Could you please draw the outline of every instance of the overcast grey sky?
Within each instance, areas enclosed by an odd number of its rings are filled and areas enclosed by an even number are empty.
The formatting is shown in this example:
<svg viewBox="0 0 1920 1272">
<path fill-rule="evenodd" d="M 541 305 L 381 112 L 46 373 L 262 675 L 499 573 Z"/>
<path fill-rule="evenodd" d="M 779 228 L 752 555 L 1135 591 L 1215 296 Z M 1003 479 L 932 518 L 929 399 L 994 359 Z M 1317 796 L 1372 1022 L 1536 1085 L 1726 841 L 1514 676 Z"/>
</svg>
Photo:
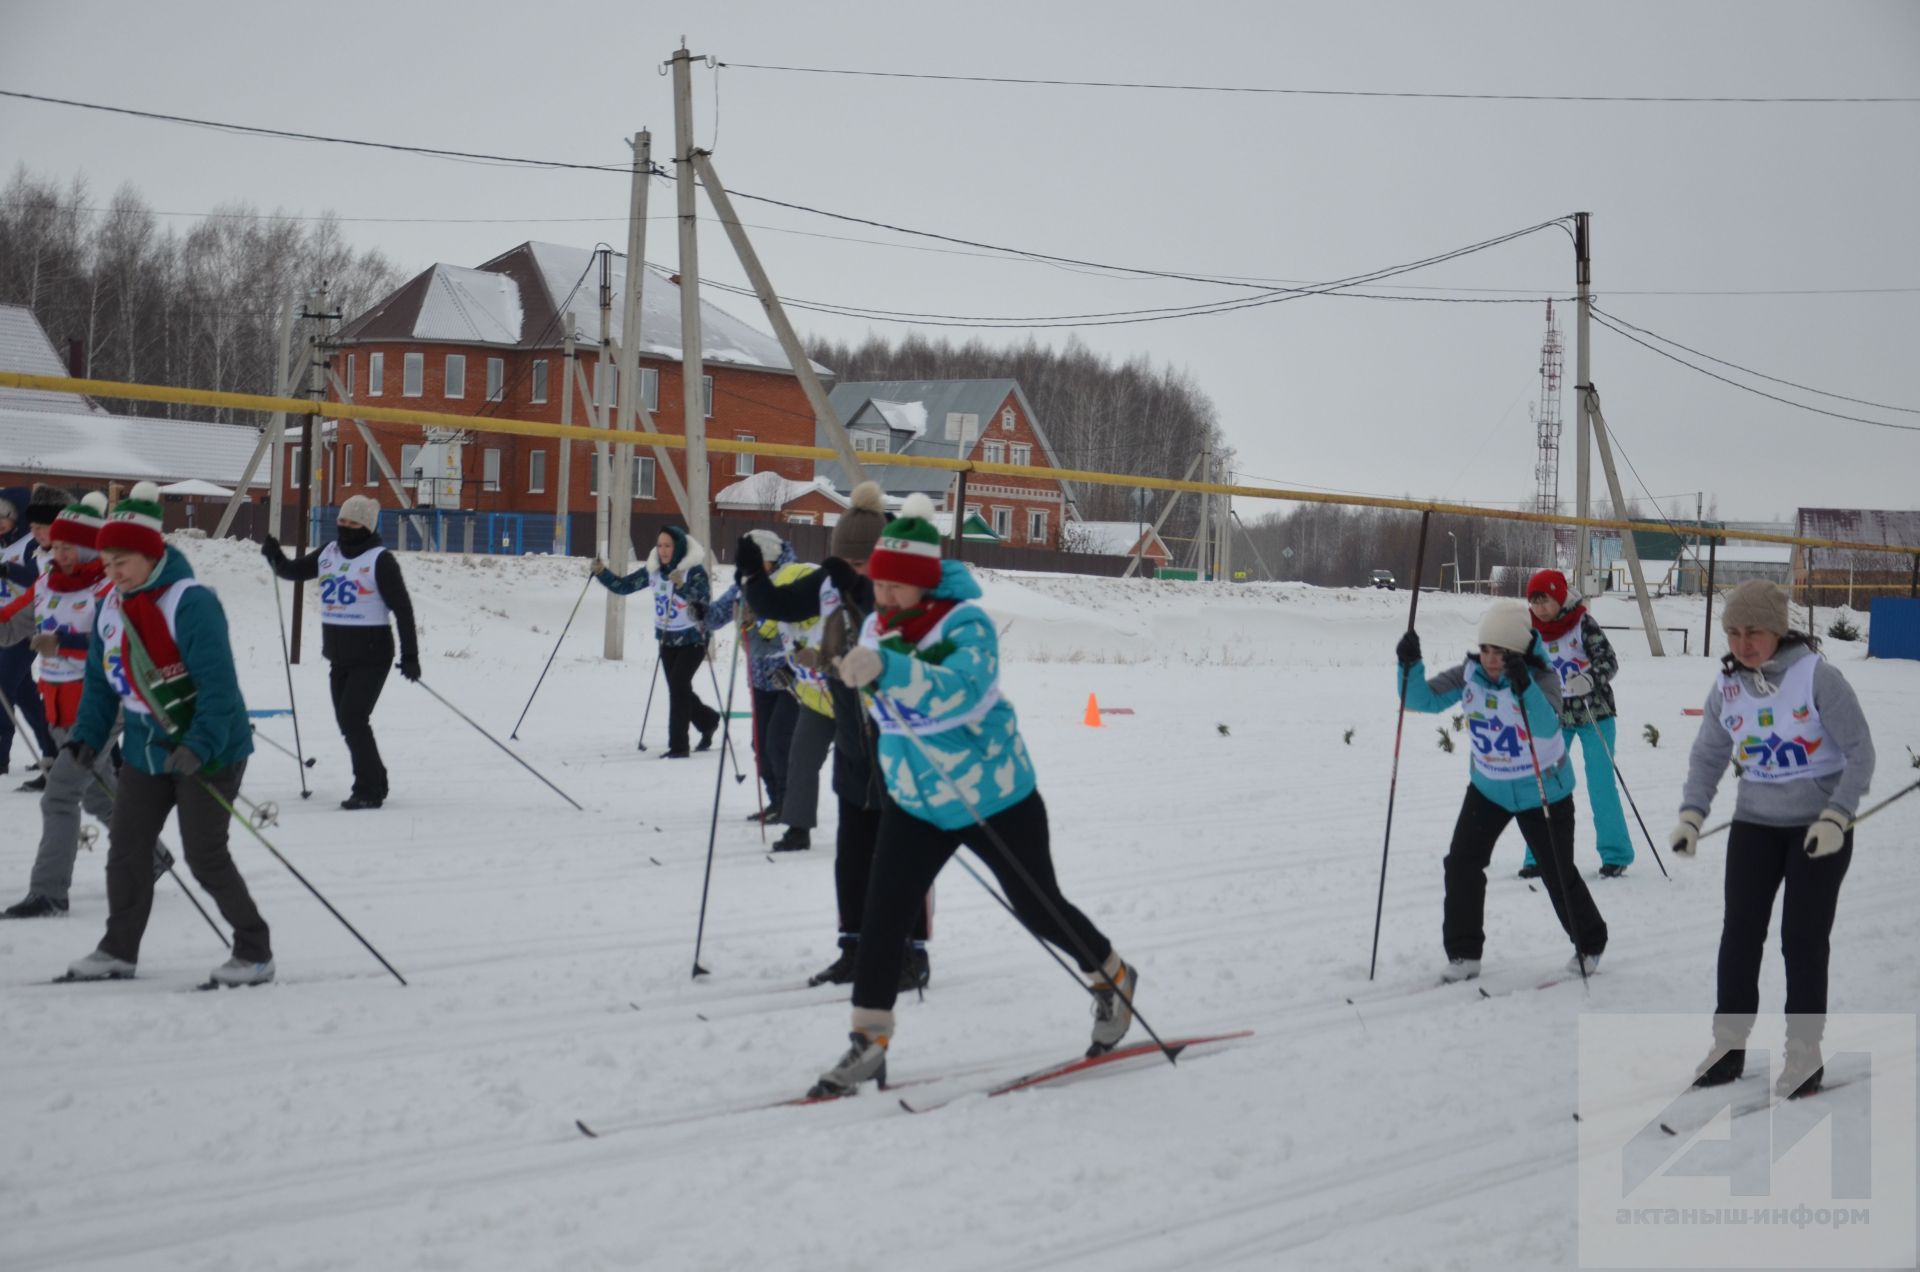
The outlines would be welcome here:
<svg viewBox="0 0 1920 1272">
<path fill-rule="evenodd" d="M 1894 406 L 1920 407 L 1910 371 L 1920 330 L 1920 105 L 1611 104 L 1363 99 L 979 84 L 699 69 L 696 131 L 730 188 L 962 238 L 1156 270 L 1313 282 L 1411 261 L 1584 209 L 1594 215 L 1594 284 L 1603 309 L 1716 356 L 1813 387 Z M 671 154 L 671 83 L 655 69 L 680 41 L 724 61 L 970 75 L 1437 92 L 1920 96 L 1920 6 L 1909 3 L 1554 4 L 976 3 L 505 3 L 159 4 L 0 0 L 0 88 L 292 130 L 591 163 L 625 163 L 624 135 L 651 126 L 660 159 Z M 1325 297 L 1180 320 L 1080 330 L 1096 350 L 1185 367 L 1212 397 L 1247 480 L 1490 502 L 1530 497 L 1542 306 L 1395 302 Z M 616 174 L 536 171 L 256 138 L 0 98 L 0 157 L 47 176 L 85 175 L 102 201 L 124 181 L 159 210 L 197 213 L 234 200 L 289 213 L 337 212 L 355 243 L 380 247 L 410 273 L 438 260 L 473 265 L 525 239 L 623 246 L 627 180 Z M 1920 435 L 1816 416 L 1721 385 L 1595 328 L 1593 375 L 1621 449 L 1671 513 L 1704 491 L 1726 517 L 1788 516 L 1797 505 L 1920 507 Z M 1195 304 L 1237 294 L 1209 283 L 1115 277 L 976 254 L 781 209 L 743 206 L 774 280 L 785 294 L 875 309 L 1018 317 Z M 1384 285 L 1568 294 L 1574 274 L 1569 236 L 1553 229 Z M 721 282 L 745 282 L 716 227 L 703 227 L 702 267 Z M 1763 385 L 1839 412 L 1920 426 L 1920 417 Z M 868 321 L 796 313 L 801 329 L 859 337 Z M 1571 314 L 1562 494 L 1572 492 Z M 654 220 L 648 258 L 673 263 L 672 221 Z M 1647 293 L 1880 289 L 1832 295 L 1651 295 Z M 671 186 L 655 183 L 655 215 L 671 212 Z M 750 301 L 713 299 L 758 320 Z"/>
</svg>

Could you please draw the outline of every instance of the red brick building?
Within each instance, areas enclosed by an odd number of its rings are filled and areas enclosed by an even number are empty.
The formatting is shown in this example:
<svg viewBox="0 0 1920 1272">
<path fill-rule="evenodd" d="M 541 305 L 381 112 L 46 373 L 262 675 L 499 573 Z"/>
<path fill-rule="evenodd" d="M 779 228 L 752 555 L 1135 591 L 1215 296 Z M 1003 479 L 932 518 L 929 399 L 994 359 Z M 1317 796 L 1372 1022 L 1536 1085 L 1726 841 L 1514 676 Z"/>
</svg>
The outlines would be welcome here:
<svg viewBox="0 0 1920 1272">
<path fill-rule="evenodd" d="M 584 390 L 575 378 L 571 423 L 591 425 L 593 394 L 610 405 L 617 400 L 617 372 L 599 368 L 599 271 L 594 251 L 529 241 L 475 268 L 436 264 L 346 324 L 337 339 L 332 368 L 354 402 L 400 408 L 560 422 L 562 411 L 564 314 L 573 313 L 577 361 L 587 379 Z M 374 440 L 409 489 L 415 506 L 553 514 L 557 509 L 559 440 L 473 431 L 429 436 L 419 427 L 368 421 Z M 808 445 L 814 442 L 813 412 L 777 340 L 710 304 L 702 302 L 707 437 Z M 642 396 L 659 432 L 682 433 L 680 294 L 676 278 L 649 271 L 644 284 L 640 356 Z M 331 506 L 354 494 L 372 495 L 391 507 L 393 496 L 358 430 L 348 424 L 332 430 L 314 473 L 314 502 Z M 714 453 L 710 457 L 710 492 L 764 469 L 811 481 L 811 462 Z M 645 451 L 636 458 L 635 515 L 676 513 L 670 486 Z M 575 441 L 570 448 L 569 512 L 592 511 L 596 486 L 592 444 Z M 619 342 L 626 259 L 612 256 L 611 339 Z M 302 459 L 291 444 L 285 479 L 293 491 Z M 684 452 L 668 451 L 684 478 Z"/>
<path fill-rule="evenodd" d="M 857 450 L 1032 466 L 1034 476 L 968 475 L 964 512 L 976 514 L 1008 546 L 1060 548 L 1061 527 L 1075 498 L 1069 484 L 1045 471 L 1061 468 L 1038 419 L 1016 380 L 855 382 L 834 386 L 829 399 Z M 867 468 L 891 498 L 917 492 L 927 493 L 940 511 L 954 511 L 959 497 L 959 474 L 941 469 L 888 465 Z M 823 461 L 817 465 L 819 476 L 844 495 L 850 488 L 840 465 Z M 831 444 L 822 436 L 815 445 Z"/>
</svg>

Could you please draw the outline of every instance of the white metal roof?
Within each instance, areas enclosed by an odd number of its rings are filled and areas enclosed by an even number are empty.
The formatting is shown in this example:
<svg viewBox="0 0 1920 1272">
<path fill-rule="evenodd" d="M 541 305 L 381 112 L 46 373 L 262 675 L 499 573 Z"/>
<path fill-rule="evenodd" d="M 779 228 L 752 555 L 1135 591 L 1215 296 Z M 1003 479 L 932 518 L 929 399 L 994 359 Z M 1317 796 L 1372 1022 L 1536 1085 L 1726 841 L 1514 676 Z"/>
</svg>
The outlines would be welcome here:
<svg viewBox="0 0 1920 1272">
<path fill-rule="evenodd" d="M 27 307 L 16 305 L 0 305 L 0 369 L 19 373 L 68 378 L 68 367 L 56 351 L 42 326 Z M 79 416 L 104 415 L 104 410 L 83 395 L 0 388 L 0 405 L 14 409 Z"/>
<path fill-rule="evenodd" d="M 443 264 L 433 266 L 426 294 L 422 300 L 414 332 L 419 339 L 498 344 L 515 344 L 521 339 L 523 308 L 517 282 L 506 274 Z"/>
<path fill-rule="evenodd" d="M 1143 532 L 1151 533 L 1152 524 L 1133 521 L 1076 521 L 1069 524 L 1074 527 L 1073 534 L 1092 552 L 1110 555 L 1128 555 L 1143 536 Z M 1153 547 L 1153 539 L 1149 539 L 1149 547 Z"/>
<path fill-rule="evenodd" d="M 849 506 L 849 500 L 836 492 L 823 480 L 801 481 L 787 478 L 775 471 L 768 470 L 753 474 L 721 489 L 713 498 L 717 507 L 738 510 L 772 510 L 781 508 L 799 497 L 812 493 L 820 493 L 844 507 Z"/>
<path fill-rule="evenodd" d="M 189 421 L 22 410 L 0 402 L 0 469 L 69 477 L 168 482 L 197 478 L 230 487 L 237 485 L 259 435 L 251 427 Z"/>
</svg>

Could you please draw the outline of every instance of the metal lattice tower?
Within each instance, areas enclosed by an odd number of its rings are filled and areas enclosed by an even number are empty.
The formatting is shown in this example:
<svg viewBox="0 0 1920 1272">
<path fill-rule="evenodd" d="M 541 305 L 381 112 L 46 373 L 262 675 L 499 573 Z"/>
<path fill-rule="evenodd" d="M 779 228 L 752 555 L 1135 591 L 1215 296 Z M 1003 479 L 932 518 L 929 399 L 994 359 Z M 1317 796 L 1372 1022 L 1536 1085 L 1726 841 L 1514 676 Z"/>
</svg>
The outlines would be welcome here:
<svg viewBox="0 0 1920 1272">
<path fill-rule="evenodd" d="M 1547 301 L 1547 328 L 1541 351 L 1540 373 L 1541 385 L 1539 404 L 1532 414 L 1536 430 L 1539 454 L 1536 470 L 1536 511 L 1550 515 L 1558 512 L 1558 479 L 1560 440 L 1562 429 L 1561 404 L 1561 388 L 1564 360 L 1564 347 L 1562 335 L 1556 324 L 1552 302 Z"/>
</svg>

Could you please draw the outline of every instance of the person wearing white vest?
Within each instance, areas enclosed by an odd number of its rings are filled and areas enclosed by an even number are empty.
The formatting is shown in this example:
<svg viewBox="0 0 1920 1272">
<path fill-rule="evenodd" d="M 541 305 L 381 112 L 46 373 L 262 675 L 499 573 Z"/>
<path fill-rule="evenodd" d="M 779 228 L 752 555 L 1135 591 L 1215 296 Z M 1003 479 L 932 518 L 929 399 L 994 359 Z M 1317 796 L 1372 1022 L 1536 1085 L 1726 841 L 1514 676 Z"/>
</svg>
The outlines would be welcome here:
<svg viewBox="0 0 1920 1272">
<path fill-rule="evenodd" d="M 399 629 L 399 669 L 406 680 L 417 681 L 421 676 L 416 628 L 411 604 L 397 556 L 382 544 L 377 532 L 380 504 L 370 496 L 356 495 L 341 503 L 336 541 L 290 562 L 276 539 L 268 535 L 261 548 L 271 569 L 279 578 L 299 581 L 318 580 L 324 657 L 328 660 L 331 695 L 337 723 L 351 755 L 353 788 L 340 807 L 347 810 L 379 809 L 390 794 L 389 776 L 370 725 L 371 717 L 395 661 L 395 644 L 390 622 Z"/>
<path fill-rule="evenodd" d="M 708 636 L 704 623 L 711 593 L 706 550 L 682 527 L 670 526 L 660 532 L 655 548 L 641 568 L 623 578 L 612 573 L 598 557 L 591 564 L 591 575 L 616 596 L 652 588 L 660 668 L 669 690 L 669 745 L 663 759 L 687 758 L 692 750 L 707 750 L 720 723 L 719 713 L 700 698 L 693 682 L 707 654 Z M 697 729 L 701 736 L 697 747 L 689 747 L 689 728 Z"/>
<path fill-rule="evenodd" d="M 1669 838 L 1677 857 L 1696 856 L 1700 832 L 1730 759 L 1740 777 L 1728 842 L 1712 1048 L 1696 1072 L 1696 1086 L 1731 1083 L 1744 1072 L 1745 1045 L 1759 1008 L 1759 978 L 1775 895 L 1782 890 L 1781 946 L 1786 972 L 1786 1053 L 1777 1093 L 1792 1099 L 1820 1090 L 1824 1075 L 1821 1047 L 1827 1005 L 1829 944 L 1839 891 L 1854 850 L 1852 820 L 1871 783 L 1876 757 L 1869 727 L 1850 684 L 1819 652 L 1818 639 L 1790 630 L 1787 593 L 1770 582 L 1754 579 L 1728 592 L 1722 618 L 1730 649 L 1709 693 L 1691 754 L 1679 821 Z"/>
<path fill-rule="evenodd" d="M 1467 723 L 1471 765 L 1470 782 L 1445 861 L 1443 943 L 1448 961 L 1442 980 L 1470 980 L 1479 974 L 1483 951 L 1486 872 L 1496 842 L 1510 821 L 1516 821 L 1538 864 L 1557 918 L 1576 948 L 1567 970 L 1592 975 L 1609 940 L 1607 926 L 1572 860 L 1575 776 L 1560 728 L 1561 684 L 1542 658 L 1526 605 L 1501 600 L 1486 613 L 1478 628 L 1479 651 L 1431 679 L 1425 677 L 1419 637 L 1410 629 L 1397 646 L 1399 686 L 1406 709 L 1439 714 L 1458 703 Z"/>
</svg>

